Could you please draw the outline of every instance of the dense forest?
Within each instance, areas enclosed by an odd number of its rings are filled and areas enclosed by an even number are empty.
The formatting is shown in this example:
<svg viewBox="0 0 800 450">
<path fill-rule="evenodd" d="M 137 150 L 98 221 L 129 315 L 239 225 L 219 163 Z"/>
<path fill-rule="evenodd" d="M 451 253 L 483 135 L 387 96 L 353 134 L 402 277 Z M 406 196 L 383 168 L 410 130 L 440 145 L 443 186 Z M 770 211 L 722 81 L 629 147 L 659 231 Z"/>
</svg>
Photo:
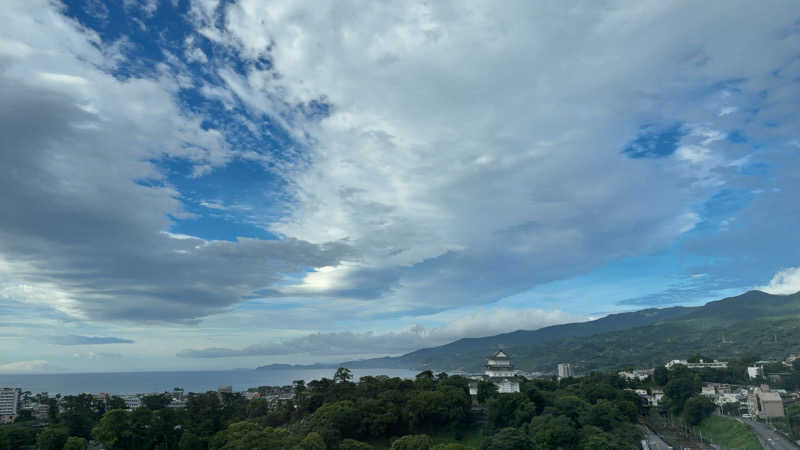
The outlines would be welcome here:
<svg viewBox="0 0 800 450">
<path fill-rule="evenodd" d="M 700 395 L 702 382 L 747 383 L 745 368 L 756 358 L 750 357 L 732 361 L 727 369 L 691 370 L 681 364 L 669 369 L 659 365 L 652 376 L 644 380 L 626 380 L 613 374 L 593 373 L 579 378 L 522 380 L 519 393 L 499 394 L 494 384 L 479 381 L 477 397 L 470 396 L 467 378 L 424 370 L 413 379 L 367 376 L 354 381 L 349 369 L 339 368 L 332 377 L 306 382 L 298 380 L 290 388 L 295 398 L 269 401 L 264 398 L 247 399 L 242 393 L 215 392 L 189 394 L 185 407 L 171 409 L 169 393 L 143 396 L 141 409 L 127 410 L 119 396 L 102 400 L 87 394 L 48 399 L 52 406 L 46 426 L 23 414 L 15 424 L 0 426 L 0 450 L 27 448 L 82 450 L 93 439 L 109 450 L 160 449 L 199 450 L 277 449 L 316 450 L 412 449 L 416 450 L 581 449 L 635 449 L 641 437 L 640 421 L 648 414 L 663 416 L 691 427 L 701 424 L 717 408 L 710 400 Z M 778 364 L 764 366 L 766 377 L 757 381 L 793 389 L 800 387 L 800 358 L 790 367 Z M 661 389 L 665 396 L 657 407 L 650 409 L 634 389 Z M 790 404 L 786 419 L 776 424 L 791 434 L 797 426 L 800 410 Z M 259 392 L 274 392 L 276 388 L 260 387 Z M 696 353 L 689 361 L 708 358 Z"/>
<path fill-rule="evenodd" d="M 246 399 L 242 394 L 212 392 L 189 395 L 186 408 L 169 408 L 166 396 L 151 396 L 144 399 L 144 406 L 131 411 L 115 408 L 106 410 L 90 395 L 70 396 L 60 414 L 54 414 L 46 428 L 38 429 L 19 423 L 3 427 L 0 448 L 23 448 L 28 444 L 43 449 L 82 449 L 90 439 L 101 442 L 108 450 L 159 449 L 201 450 L 212 449 L 337 449 L 346 450 L 379 448 L 436 450 L 481 449 L 628 449 L 635 446 L 641 436 L 637 424 L 641 406 L 638 395 L 624 388 L 626 382 L 615 376 L 597 374 L 577 379 L 524 381 L 518 394 L 498 394 L 491 383 L 481 383 L 477 400 L 470 398 L 467 378 L 423 371 L 413 380 L 380 376 L 363 377 L 355 383 L 348 369 L 339 369 L 333 378 L 294 383 L 295 399 L 271 404 L 263 399 Z"/>
</svg>

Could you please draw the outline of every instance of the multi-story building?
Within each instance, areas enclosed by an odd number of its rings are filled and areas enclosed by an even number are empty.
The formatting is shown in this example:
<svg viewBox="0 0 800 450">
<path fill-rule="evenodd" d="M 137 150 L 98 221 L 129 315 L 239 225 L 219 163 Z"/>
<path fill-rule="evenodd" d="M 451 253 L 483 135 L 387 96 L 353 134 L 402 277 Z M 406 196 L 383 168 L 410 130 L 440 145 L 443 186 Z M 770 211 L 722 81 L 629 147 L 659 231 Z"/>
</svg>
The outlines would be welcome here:
<svg viewBox="0 0 800 450">
<path fill-rule="evenodd" d="M 125 403 L 126 409 L 131 410 L 137 409 L 142 406 L 141 398 L 137 395 L 123 395 L 119 397 L 121 397 Z"/>
<path fill-rule="evenodd" d="M 707 368 L 714 369 L 723 369 L 728 367 L 728 363 L 725 361 L 720 361 L 716 360 L 709 362 L 701 359 L 699 362 L 689 362 L 686 360 L 672 360 L 665 364 L 666 369 L 670 369 L 677 365 L 683 365 L 691 369 L 703 369 Z"/>
<path fill-rule="evenodd" d="M 749 379 L 756 379 L 760 377 L 764 377 L 764 371 L 763 366 L 750 366 L 748 367 L 747 368 L 747 372 Z"/>
<path fill-rule="evenodd" d="M 559 363 L 557 366 L 557 374 L 559 379 L 566 378 L 574 376 L 574 372 L 572 366 L 568 363 Z"/>
<path fill-rule="evenodd" d="M 473 377 L 470 383 L 470 393 L 477 396 L 477 387 L 478 381 L 489 381 L 496 385 L 499 393 L 512 393 L 520 391 L 519 387 L 520 383 L 516 370 L 511 362 L 510 356 L 502 350 L 498 350 L 493 355 L 488 358 L 485 368 L 484 375 Z"/>
<path fill-rule="evenodd" d="M 783 402 L 779 394 L 779 393 L 761 389 L 757 387 L 754 391 L 755 403 L 754 401 L 755 411 L 759 416 L 771 418 L 781 417 L 785 417 Z"/>
<path fill-rule="evenodd" d="M 20 390 L 17 388 L 9 388 L 0 388 L 0 423 L 8 423 L 13 422 L 16 417 L 19 406 L 19 398 Z"/>
</svg>

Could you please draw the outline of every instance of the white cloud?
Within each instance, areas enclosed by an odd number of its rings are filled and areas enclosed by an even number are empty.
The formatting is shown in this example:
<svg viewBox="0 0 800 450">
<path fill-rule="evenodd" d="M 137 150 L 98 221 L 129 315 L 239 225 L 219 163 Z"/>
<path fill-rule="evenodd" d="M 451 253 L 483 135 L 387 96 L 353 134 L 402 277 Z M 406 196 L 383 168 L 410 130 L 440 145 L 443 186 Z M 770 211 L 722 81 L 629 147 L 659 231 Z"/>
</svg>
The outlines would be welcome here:
<svg viewBox="0 0 800 450">
<path fill-rule="evenodd" d="M 791 25 L 791 17 L 743 3 L 740 10 L 708 4 L 699 10 L 692 5 L 659 2 L 615 3 L 608 8 L 566 8 L 529 3 L 439 2 L 394 5 L 278 2 L 244 1 L 226 6 L 225 30 L 212 27 L 218 3 L 197 7 L 195 15 L 204 35 L 249 57 L 269 57 L 275 71 L 251 68 L 245 76 L 217 68 L 228 89 L 252 109 L 274 115 L 284 104 L 324 99 L 333 105 L 332 115 L 321 122 L 300 124 L 310 136 L 308 164 L 288 173 L 293 196 L 289 217 L 270 227 L 276 233 L 318 243 L 344 238 L 359 251 L 359 259 L 307 275 L 301 283 L 283 288 L 283 292 L 378 299 L 401 308 L 489 302 L 543 282 L 584 272 L 622 256 L 641 254 L 661 249 L 702 219 L 694 211 L 726 181 L 727 155 L 710 146 L 724 146 L 725 133 L 715 128 L 720 106 L 696 93 L 711 89 L 714 82 L 738 78 L 750 80 L 740 88 L 755 92 L 774 66 L 790 58 L 793 50 L 787 42 L 774 43 L 771 30 Z M 691 139 L 668 161 L 630 160 L 620 152 L 646 121 L 704 124 L 692 127 Z M 733 48 L 746 49 L 753 59 L 745 66 Z M 677 26 L 687 31 L 680 40 L 674 37 Z M 767 41 L 774 52 L 757 51 Z M 762 19 L 750 25 L 753 13 Z"/>
<path fill-rule="evenodd" d="M 27 361 L 17 361 L 0 364 L 0 373 L 34 373 L 46 371 L 49 365 L 47 361 L 43 360 L 29 360 Z"/>
<path fill-rule="evenodd" d="M 445 321 L 445 324 L 438 326 L 415 325 L 398 331 L 378 333 L 371 331 L 360 332 L 350 331 L 316 333 L 285 339 L 279 339 L 269 343 L 251 345 L 238 349 L 222 347 L 214 347 L 183 350 L 177 354 L 182 357 L 203 358 L 293 355 L 303 354 L 328 359 L 333 356 L 341 359 L 402 354 L 422 348 L 445 344 L 461 338 L 490 336 L 522 329 L 533 330 L 551 325 L 588 320 L 584 317 L 555 310 L 548 311 L 532 308 L 482 308 L 472 313 L 443 313 L 427 316 L 418 316 L 422 320 Z"/>
<path fill-rule="evenodd" d="M 800 267 L 789 267 L 777 272 L 770 281 L 768 285 L 763 286 L 756 288 L 762 291 L 772 294 L 781 295 L 786 295 L 800 292 Z"/>
</svg>

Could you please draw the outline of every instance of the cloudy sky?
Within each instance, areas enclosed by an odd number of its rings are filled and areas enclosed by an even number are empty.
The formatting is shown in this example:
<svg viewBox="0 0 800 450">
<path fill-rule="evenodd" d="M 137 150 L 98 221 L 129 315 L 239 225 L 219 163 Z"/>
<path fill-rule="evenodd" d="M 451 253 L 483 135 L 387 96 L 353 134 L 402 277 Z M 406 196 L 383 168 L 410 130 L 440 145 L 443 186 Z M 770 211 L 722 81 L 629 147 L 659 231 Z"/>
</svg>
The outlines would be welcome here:
<svg viewBox="0 0 800 450">
<path fill-rule="evenodd" d="M 644 1 L 431 2 L 203 0 L 10 0 L 0 15 L 0 373 L 252 367 L 263 364 L 325 362 L 401 353 L 463 337 L 534 328 L 645 307 L 699 303 L 756 288 L 783 294 L 800 290 L 800 15 L 795 1 L 738 2 Z"/>
</svg>

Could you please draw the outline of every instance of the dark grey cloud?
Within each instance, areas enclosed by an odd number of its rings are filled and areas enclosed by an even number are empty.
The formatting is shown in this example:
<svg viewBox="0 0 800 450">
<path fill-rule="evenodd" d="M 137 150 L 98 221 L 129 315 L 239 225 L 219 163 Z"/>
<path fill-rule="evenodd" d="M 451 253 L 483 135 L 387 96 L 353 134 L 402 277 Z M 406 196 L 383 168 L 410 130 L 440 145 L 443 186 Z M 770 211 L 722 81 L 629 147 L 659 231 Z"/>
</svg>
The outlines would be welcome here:
<svg viewBox="0 0 800 450">
<path fill-rule="evenodd" d="M 56 336 L 49 338 L 50 342 L 57 345 L 71 346 L 78 345 L 92 345 L 115 344 L 131 344 L 135 342 L 134 340 L 114 337 L 89 336 L 73 335 L 67 335 L 65 336 Z"/>
</svg>

